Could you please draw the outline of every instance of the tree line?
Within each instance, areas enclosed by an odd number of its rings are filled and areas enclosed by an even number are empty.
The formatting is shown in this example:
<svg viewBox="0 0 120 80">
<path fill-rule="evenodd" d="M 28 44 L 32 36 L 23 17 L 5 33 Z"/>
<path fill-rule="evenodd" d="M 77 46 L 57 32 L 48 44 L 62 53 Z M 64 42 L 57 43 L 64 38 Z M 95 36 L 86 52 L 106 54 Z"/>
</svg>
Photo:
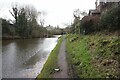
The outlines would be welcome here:
<svg viewBox="0 0 120 80">
<path fill-rule="evenodd" d="M 40 21 L 41 25 L 40 24 L 39 25 L 37 21 L 39 13 L 41 16 L 42 14 L 42 12 L 37 12 L 37 10 L 32 6 L 25 6 L 23 7 L 16 5 L 12 7 L 12 10 L 9 10 L 10 14 L 14 17 L 14 20 L 7 20 L 2 18 L 2 35 L 3 39 L 6 38 L 30 38 L 45 37 L 47 34 L 48 36 L 47 31 L 43 24 L 45 22 Z"/>
</svg>

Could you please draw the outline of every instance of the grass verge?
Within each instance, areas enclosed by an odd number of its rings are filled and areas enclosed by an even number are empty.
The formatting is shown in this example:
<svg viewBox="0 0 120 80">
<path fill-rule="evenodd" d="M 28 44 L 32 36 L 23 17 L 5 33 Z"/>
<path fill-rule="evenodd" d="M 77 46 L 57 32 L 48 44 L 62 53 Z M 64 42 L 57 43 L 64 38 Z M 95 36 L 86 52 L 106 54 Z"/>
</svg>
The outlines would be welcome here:
<svg viewBox="0 0 120 80">
<path fill-rule="evenodd" d="M 68 34 L 66 38 L 67 52 L 67 56 L 69 67 L 70 65 L 73 72 L 73 77 L 82 78 L 120 78 L 120 50 L 119 52 L 120 46 L 120 41 L 118 37 L 117 36 L 97 35 L 99 34 L 94 35 L 80 36 L 73 34 Z"/>
<path fill-rule="evenodd" d="M 52 78 L 52 74 L 54 73 L 54 69 L 57 68 L 58 68 L 57 62 L 58 58 L 59 49 L 62 41 L 62 37 L 60 37 L 58 42 L 56 46 L 52 51 L 49 56 L 45 64 L 44 65 L 44 66 L 41 72 L 37 77 L 36 79 L 39 80 L 39 78 Z"/>
</svg>

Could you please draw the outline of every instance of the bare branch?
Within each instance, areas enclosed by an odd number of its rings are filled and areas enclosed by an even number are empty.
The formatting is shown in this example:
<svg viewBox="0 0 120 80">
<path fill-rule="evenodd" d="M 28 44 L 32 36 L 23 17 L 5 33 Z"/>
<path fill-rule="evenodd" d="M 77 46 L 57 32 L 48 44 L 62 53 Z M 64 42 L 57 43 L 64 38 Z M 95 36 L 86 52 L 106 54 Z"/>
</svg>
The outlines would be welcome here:
<svg viewBox="0 0 120 80">
<path fill-rule="evenodd" d="M 9 9 L 9 11 L 14 18 L 15 18 L 15 16 Z"/>
</svg>

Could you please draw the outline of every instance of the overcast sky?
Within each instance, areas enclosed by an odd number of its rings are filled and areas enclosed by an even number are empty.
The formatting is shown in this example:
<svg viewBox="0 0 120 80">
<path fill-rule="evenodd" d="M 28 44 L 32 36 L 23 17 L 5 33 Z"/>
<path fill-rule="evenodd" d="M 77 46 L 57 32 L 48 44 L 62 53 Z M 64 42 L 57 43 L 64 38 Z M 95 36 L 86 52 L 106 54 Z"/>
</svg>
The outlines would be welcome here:
<svg viewBox="0 0 120 80">
<path fill-rule="evenodd" d="M 28 4 L 34 6 L 37 10 L 38 11 L 45 11 L 47 13 L 45 17 L 45 25 L 49 25 L 49 24 L 53 26 L 55 26 L 59 25 L 60 27 L 64 27 L 63 24 L 63 23 L 67 23 L 70 24 L 73 20 L 73 11 L 76 9 L 80 9 L 81 11 L 84 10 L 88 11 L 90 9 L 94 9 L 95 7 L 95 1 L 97 0 L 0 0 L 0 17 L 6 18 L 9 19 L 9 18 L 12 19 L 13 19 L 13 18 L 9 12 L 9 10 L 12 8 L 10 7 L 16 3 L 21 4 L 19 5 L 23 5 L 24 3 L 24 5 Z"/>
</svg>

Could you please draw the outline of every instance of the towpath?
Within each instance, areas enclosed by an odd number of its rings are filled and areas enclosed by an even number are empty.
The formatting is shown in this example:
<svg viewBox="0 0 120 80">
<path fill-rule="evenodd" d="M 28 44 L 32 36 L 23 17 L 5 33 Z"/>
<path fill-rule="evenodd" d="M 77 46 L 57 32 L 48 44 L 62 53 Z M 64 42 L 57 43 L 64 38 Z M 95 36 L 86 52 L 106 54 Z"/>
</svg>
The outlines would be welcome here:
<svg viewBox="0 0 120 80">
<path fill-rule="evenodd" d="M 56 72 L 53 76 L 55 78 L 69 78 L 68 73 L 68 66 L 66 58 L 66 45 L 65 41 L 66 43 L 65 36 L 63 36 L 63 40 L 61 44 L 58 56 L 58 64 L 60 71 Z"/>
</svg>

